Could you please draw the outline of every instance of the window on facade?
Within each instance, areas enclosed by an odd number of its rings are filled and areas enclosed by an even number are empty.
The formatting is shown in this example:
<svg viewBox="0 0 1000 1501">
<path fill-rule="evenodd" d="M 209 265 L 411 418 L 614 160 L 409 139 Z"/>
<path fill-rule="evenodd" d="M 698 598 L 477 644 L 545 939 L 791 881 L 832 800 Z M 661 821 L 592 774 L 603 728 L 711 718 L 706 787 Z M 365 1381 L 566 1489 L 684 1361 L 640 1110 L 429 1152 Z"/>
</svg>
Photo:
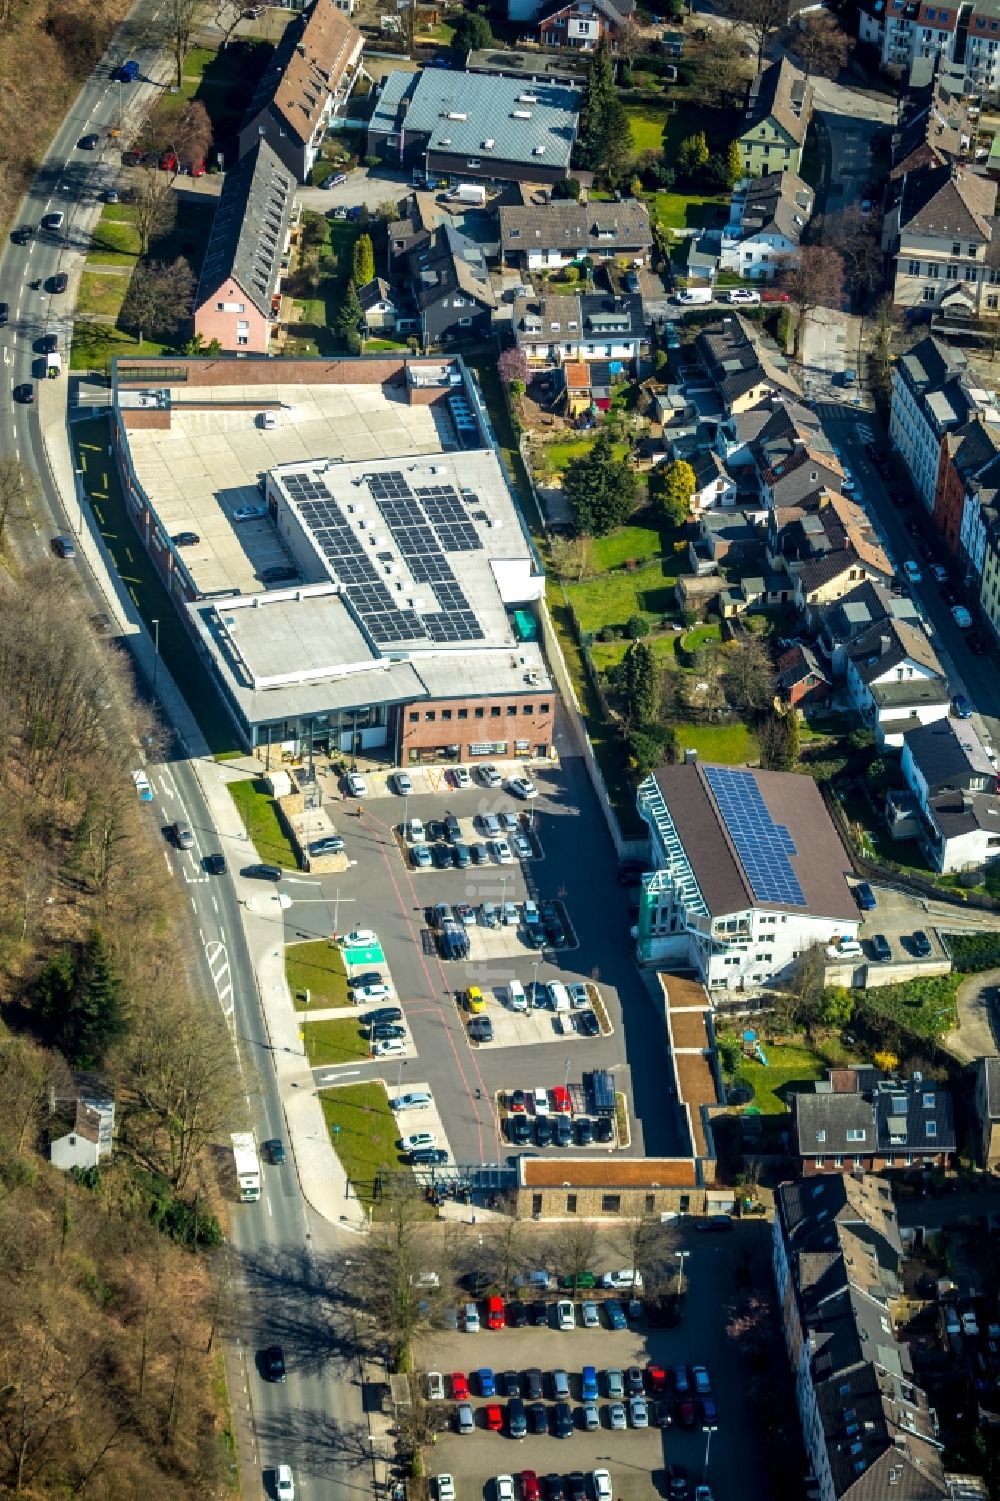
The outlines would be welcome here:
<svg viewBox="0 0 1000 1501">
<path fill-rule="evenodd" d="M 939 278 L 940 268 L 937 263 L 929 263 L 927 269 L 927 276 L 932 280 L 936 280 Z"/>
<path fill-rule="evenodd" d="M 480 719 L 484 718 L 485 712 L 484 708 L 480 707 L 476 707 L 474 711 L 474 716 L 476 719 Z"/>
<path fill-rule="evenodd" d="M 843 1166 L 843 1160 L 844 1160 L 842 1155 L 835 1155 L 834 1159 L 834 1163 L 835 1167 L 839 1168 Z"/>
<path fill-rule="evenodd" d="M 425 721 L 432 722 L 436 720 L 436 710 L 427 710 L 424 715 Z"/>
<path fill-rule="evenodd" d="M 814 1159 L 816 1168 L 822 1169 L 825 1165 L 825 1156 L 819 1156 Z"/>
<path fill-rule="evenodd" d="M 542 703 L 539 707 L 539 712 L 546 715 L 550 710 L 550 705 L 547 703 Z"/>
<path fill-rule="evenodd" d="M 410 723 L 414 723 L 419 721 L 419 712 L 415 711 L 411 711 L 408 715 L 408 719 Z"/>
<path fill-rule="evenodd" d="M 936 291 L 931 287 L 924 287 L 922 291 L 922 300 L 925 302 L 933 302 L 936 297 Z"/>
<path fill-rule="evenodd" d="M 532 1194 L 532 1214 L 536 1216 L 541 1216 L 543 1205 L 543 1196 L 539 1193 Z"/>
<path fill-rule="evenodd" d="M 616 1214 L 620 1212 L 621 1204 L 621 1198 L 620 1194 L 604 1194 L 602 1197 L 601 1207 L 602 1213 L 609 1214 Z"/>
<path fill-rule="evenodd" d="M 645 1196 L 645 1213 L 651 1213 L 655 1211 L 656 1203 L 656 1199 L 655 1194 L 650 1193 Z"/>
<path fill-rule="evenodd" d="M 910 260 L 908 264 L 908 274 L 912 276 L 916 276 L 920 274 L 920 262 L 917 260 Z"/>
<path fill-rule="evenodd" d="M 517 705 L 508 705 L 506 711 L 508 717 L 512 717 L 517 715 Z"/>
<path fill-rule="evenodd" d="M 457 718 L 460 720 L 467 720 L 468 716 L 468 710 L 465 708 L 459 708 L 457 711 Z"/>
<path fill-rule="evenodd" d="M 499 706 L 493 706 L 490 710 L 490 718 L 501 717 L 501 710 Z"/>
<path fill-rule="evenodd" d="M 459 320 L 459 326 L 463 327 L 467 327 L 471 326 L 472 320 L 470 317 L 465 317 Z"/>
<path fill-rule="evenodd" d="M 976 245 L 969 245 L 967 248 L 967 255 L 971 257 L 975 256 L 977 252 Z"/>
<path fill-rule="evenodd" d="M 577 1212 L 577 1208 L 578 1196 L 575 1194 L 568 1194 L 567 1196 L 566 1207 L 567 1213 L 574 1214 Z"/>
<path fill-rule="evenodd" d="M 442 721 L 448 721 L 452 719 L 453 715 L 451 709 L 442 709 L 441 714 Z"/>
<path fill-rule="evenodd" d="M 952 248 L 951 253 L 954 255 L 961 255 L 961 247 L 960 243 L 956 242 L 952 244 Z"/>
<path fill-rule="evenodd" d="M 966 266 L 964 274 L 964 278 L 966 282 L 975 282 L 978 278 L 978 271 L 976 266 Z"/>
<path fill-rule="evenodd" d="M 846 1133 L 846 1139 L 850 1142 L 862 1142 L 866 1140 L 866 1131 L 862 1128 L 849 1128 Z"/>
<path fill-rule="evenodd" d="M 958 280 L 959 267 L 949 264 L 946 268 L 946 279 L 951 280 Z"/>
</svg>

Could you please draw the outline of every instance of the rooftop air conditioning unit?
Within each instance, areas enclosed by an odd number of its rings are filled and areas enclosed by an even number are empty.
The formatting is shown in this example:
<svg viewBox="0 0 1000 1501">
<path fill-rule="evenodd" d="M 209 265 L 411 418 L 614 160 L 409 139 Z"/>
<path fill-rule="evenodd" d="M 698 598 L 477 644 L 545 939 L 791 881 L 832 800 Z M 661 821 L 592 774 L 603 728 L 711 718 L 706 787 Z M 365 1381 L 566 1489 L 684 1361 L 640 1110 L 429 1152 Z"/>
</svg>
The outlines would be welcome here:
<svg viewBox="0 0 1000 1501">
<path fill-rule="evenodd" d="M 446 117 L 451 120 L 462 121 L 466 121 L 468 117 L 466 112 L 453 111 L 449 111 Z"/>
<path fill-rule="evenodd" d="M 533 150 L 533 155 L 538 156 L 544 155 L 546 149 L 544 145 L 537 145 Z"/>
<path fill-rule="evenodd" d="M 424 598 L 420 596 L 414 596 L 409 598 L 408 603 L 409 607 L 416 612 L 422 612 L 426 610 L 426 602 Z"/>
<path fill-rule="evenodd" d="M 380 547 L 385 545 L 385 540 L 383 536 L 379 534 L 370 534 L 370 540 L 373 546 Z"/>
<path fill-rule="evenodd" d="M 398 571 L 398 566 L 394 563 L 389 563 L 385 565 L 385 570 L 386 575 L 391 576 L 395 575 Z"/>
<path fill-rule="evenodd" d="M 492 150 L 495 145 L 495 138 L 488 138 L 482 142 L 482 149 L 487 150 Z"/>
<path fill-rule="evenodd" d="M 492 529 L 498 529 L 502 527 L 502 519 L 498 516 L 490 516 L 487 521 L 487 525 Z"/>
<path fill-rule="evenodd" d="M 452 142 L 450 137 L 442 137 L 439 141 L 439 146 L 450 146 Z"/>
<path fill-rule="evenodd" d="M 512 118 L 526 120 L 532 119 L 532 112 L 528 110 L 514 110 L 512 113 Z"/>
<path fill-rule="evenodd" d="M 527 103 L 534 103 L 538 102 L 538 96 L 528 92 L 524 92 L 518 96 L 518 102 Z"/>
<path fill-rule="evenodd" d="M 359 518 L 357 523 L 359 530 L 365 530 L 367 526 L 367 521 L 363 518 Z"/>
</svg>

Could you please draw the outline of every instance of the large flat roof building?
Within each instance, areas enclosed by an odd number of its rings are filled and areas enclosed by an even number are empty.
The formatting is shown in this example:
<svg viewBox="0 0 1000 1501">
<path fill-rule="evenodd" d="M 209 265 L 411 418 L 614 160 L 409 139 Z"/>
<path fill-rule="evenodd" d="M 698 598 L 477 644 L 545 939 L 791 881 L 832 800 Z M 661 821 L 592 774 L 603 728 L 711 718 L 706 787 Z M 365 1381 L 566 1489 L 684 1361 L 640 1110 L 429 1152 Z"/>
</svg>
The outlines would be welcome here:
<svg viewBox="0 0 1000 1501">
<path fill-rule="evenodd" d="M 393 358 L 281 362 L 153 361 L 116 370 L 114 400 L 119 463 L 132 516 L 210 670 L 243 741 L 252 746 L 323 740 L 335 751 L 386 746 L 403 762 L 545 755 L 551 743 L 554 701 L 544 657 L 517 615 L 541 597 L 544 579 L 512 495 L 475 385 L 462 363 Z"/>
</svg>

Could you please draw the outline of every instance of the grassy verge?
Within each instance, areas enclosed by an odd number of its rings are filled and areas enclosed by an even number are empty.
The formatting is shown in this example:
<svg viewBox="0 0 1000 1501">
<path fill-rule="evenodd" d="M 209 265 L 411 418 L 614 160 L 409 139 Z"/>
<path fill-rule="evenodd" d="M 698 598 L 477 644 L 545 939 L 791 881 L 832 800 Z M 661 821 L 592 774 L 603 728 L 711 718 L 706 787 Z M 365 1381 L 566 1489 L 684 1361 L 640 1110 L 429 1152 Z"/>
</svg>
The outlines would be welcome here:
<svg viewBox="0 0 1000 1501">
<path fill-rule="evenodd" d="M 308 990 L 310 994 L 310 1005 L 313 1010 L 329 1007 L 349 1006 L 346 971 L 340 950 L 331 943 L 321 940 L 297 944 L 286 949 L 285 956 L 286 977 L 293 996 L 296 1010 L 308 1010 L 305 1001 L 298 998 L 299 993 Z"/>
<path fill-rule="evenodd" d="M 129 286 L 129 276 L 114 273 L 84 272 L 81 279 L 76 305 L 76 316 L 99 315 L 117 317 Z"/>
<path fill-rule="evenodd" d="M 367 1206 L 375 1202 L 375 1182 L 381 1170 L 387 1168 L 398 1171 L 403 1163 L 395 1143 L 398 1139 L 397 1123 L 389 1107 L 384 1084 L 372 1082 L 334 1089 L 320 1095 L 323 1112 L 335 1151 L 358 1198 Z"/>
<path fill-rule="evenodd" d="M 140 254 L 140 237 L 128 205 L 109 205 L 104 210 L 95 230 L 87 256 L 87 263 L 94 264 L 132 266 Z"/>
<path fill-rule="evenodd" d="M 673 592 L 679 570 L 672 556 L 668 559 L 656 560 L 634 570 L 617 572 L 579 583 L 566 583 L 566 593 L 582 632 L 594 634 L 606 625 L 623 626 L 632 615 L 642 615 L 650 626 L 657 625 L 662 617 L 676 612 L 676 600 Z"/>
<path fill-rule="evenodd" d="M 168 346 L 160 342 L 147 339 L 139 342 L 113 325 L 91 323 L 82 319 L 74 324 L 70 368 L 74 370 L 98 370 L 106 373 L 111 359 L 117 356 L 138 357 L 156 357 L 166 353 Z"/>
<path fill-rule="evenodd" d="M 332 1065 L 369 1057 L 369 1046 L 356 1019 L 305 1021 L 304 1036 L 307 1055 L 313 1067 Z"/>
<path fill-rule="evenodd" d="M 249 779 L 229 784 L 229 790 L 236 804 L 249 837 L 261 860 L 291 869 L 298 869 L 297 858 L 279 820 L 275 803 L 262 779 Z"/>
<path fill-rule="evenodd" d="M 116 465 L 108 457 L 109 428 L 105 418 L 71 424 L 75 463 L 81 472 L 83 486 L 97 527 L 138 614 L 150 628 L 152 620 L 159 619 L 160 656 L 196 718 L 213 754 L 233 752 L 237 745 L 235 730 L 205 669 L 195 651 L 158 573 L 136 534 L 122 496 Z M 117 352 L 140 354 L 161 352 L 158 346 L 140 345 L 125 339 Z M 74 336 L 72 368 L 79 368 L 77 339 L 81 328 L 78 324 Z"/>
</svg>

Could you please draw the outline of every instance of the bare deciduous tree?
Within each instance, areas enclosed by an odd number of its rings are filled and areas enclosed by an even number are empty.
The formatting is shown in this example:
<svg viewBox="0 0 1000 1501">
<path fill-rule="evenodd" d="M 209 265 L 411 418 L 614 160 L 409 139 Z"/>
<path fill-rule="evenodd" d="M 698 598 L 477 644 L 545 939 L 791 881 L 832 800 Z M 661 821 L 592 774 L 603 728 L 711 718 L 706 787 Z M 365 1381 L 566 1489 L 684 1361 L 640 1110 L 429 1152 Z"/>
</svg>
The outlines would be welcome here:
<svg viewBox="0 0 1000 1501">
<path fill-rule="evenodd" d="M 787 23 L 789 10 L 789 0 L 726 0 L 720 7 L 721 11 L 741 31 L 747 36 L 756 51 L 758 72 L 764 67 L 764 54 L 768 38 Z"/>
<path fill-rule="evenodd" d="M 844 262 L 839 252 L 831 247 L 822 245 L 802 246 L 794 257 L 786 257 L 783 269 L 779 272 L 781 285 L 798 309 L 798 321 L 795 333 L 797 354 L 801 357 L 801 346 L 808 315 L 817 308 L 823 306 L 841 310 L 844 294 Z"/>
<path fill-rule="evenodd" d="M 243 7 L 239 0 L 220 0 L 216 7 L 214 19 L 222 34 L 222 39 L 220 45 L 220 51 L 224 51 L 231 40 L 232 36 L 242 17 Z"/>
<path fill-rule="evenodd" d="M 121 319 L 126 326 L 136 330 L 139 343 L 148 332 L 168 337 L 176 334 L 184 321 L 189 317 L 194 287 L 194 279 L 188 262 L 181 256 L 170 262 L 140 263 L 133 272 L 122 308 Z"/>
<path fill-rule="evenodd" d="M 0 552 L 4 548 L 9 527 L 32 519 L 40 494 L 40 489 L 36 475 L 14 456 L 8 455 L 0 458 Z"/>
<path fill-rule="evenodd" d="M 579 1223 L 571 1226 L 559 1239 L 555 1248 L 558 1264 L 570 1287 L 575 1289 L 584 1272 L 591 1269 L 596 1247 L 596 1231 L 593 1225 L 585 1223 Z"/>
<path fill-rule="evenodd" d="M 162 43 L 170 52 L 174 61 L 176 86 L 180 89 L 183 79 L 183 65 L 191 46 L 191 41 L 198 14 L 199 0 L 165 0 L 158 13 L 157 28 Z"/>
<path fill-rule="evenodd" d="M 801 62 L 807 78 L 814 74 L 834 78 L 846 64 L 852 47 L 851 40 L 828 11 L 817 11 L 800 20 L 800 33 L 793 44 L 794 50 Z"/>
<path fill-rule="evenodd" d="M 176 217 L 176 198 L 169 176 L 153 168 L 141 170 L 136 176 L 132 189 L 132 199 L 135 209 L 134 223 L 139 237 L 139 249 L 141 257 L 146 255 L 153 240 L 162 237 L 172 228 Z"/>
</svg>

